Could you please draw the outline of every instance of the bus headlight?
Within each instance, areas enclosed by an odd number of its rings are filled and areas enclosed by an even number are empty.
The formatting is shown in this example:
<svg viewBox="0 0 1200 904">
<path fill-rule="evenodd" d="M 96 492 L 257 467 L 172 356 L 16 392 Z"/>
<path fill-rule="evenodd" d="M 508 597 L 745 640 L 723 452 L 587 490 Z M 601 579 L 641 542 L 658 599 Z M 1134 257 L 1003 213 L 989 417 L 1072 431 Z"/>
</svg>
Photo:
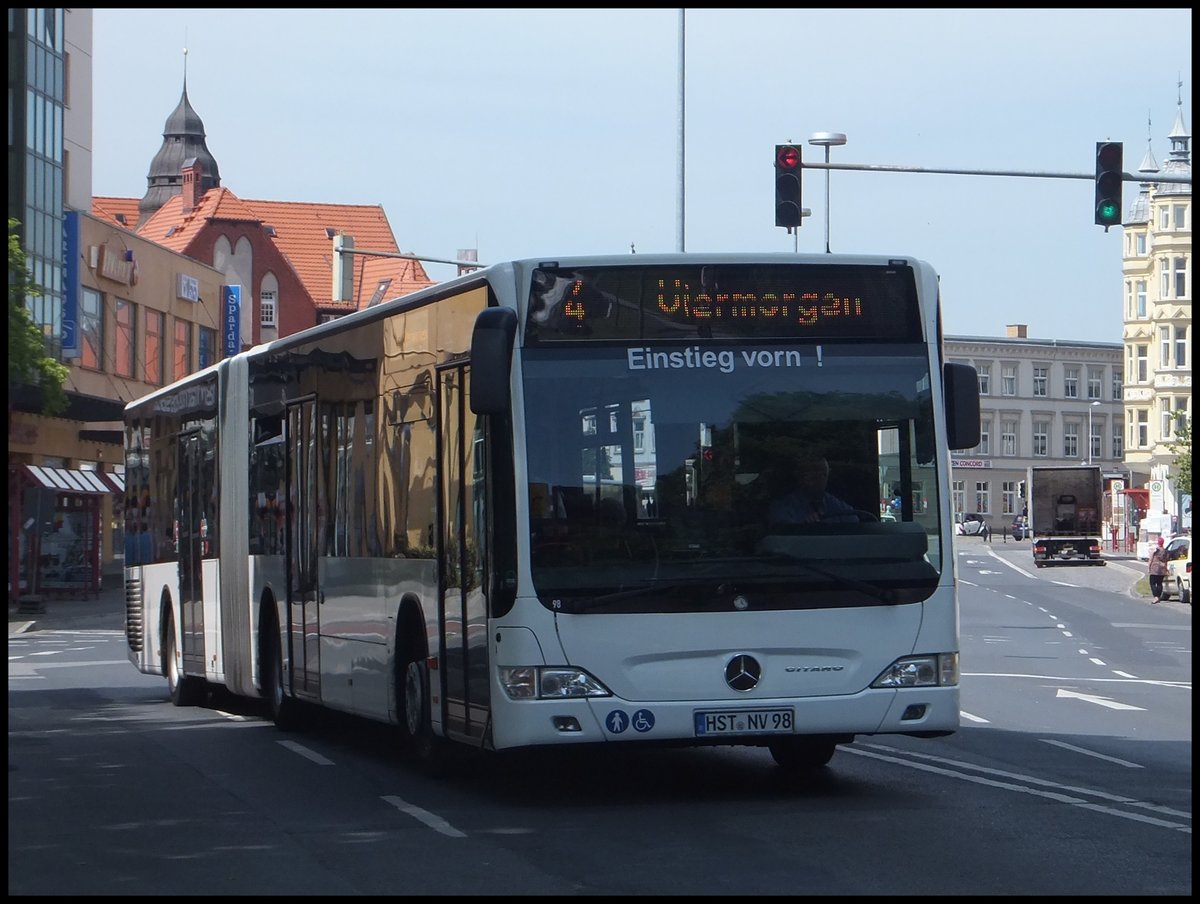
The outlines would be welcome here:
<svg viewBox="0 0 1200 904">
<path fill-rule="evenodd" d="M 611 696 L 611 692 L 592 676 L 582 669 L 567 667 L 548 667 L 515 666 L 497 668 L 501 683 L 509 697 L 513 699 L 554 699 Z"/>
<path fill-rule="evenodd" d="M 901 658 L 893 663 L 878 676 L 871 684 L 871 688 L 892 688 L 954 686 L 958 684 L 959 676 L 958 653 L 945 653 Z"/>
</svg>

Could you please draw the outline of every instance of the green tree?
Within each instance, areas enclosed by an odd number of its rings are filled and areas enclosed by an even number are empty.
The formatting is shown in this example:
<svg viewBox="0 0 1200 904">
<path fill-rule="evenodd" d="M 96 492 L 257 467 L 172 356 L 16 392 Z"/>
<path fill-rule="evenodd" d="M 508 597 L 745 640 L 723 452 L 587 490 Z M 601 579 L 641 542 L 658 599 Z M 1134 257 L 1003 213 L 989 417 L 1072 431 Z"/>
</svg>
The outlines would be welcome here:
<svg viewBox="0 0 1200 904">
<path fill-rule="evenodd" d="M 22 385 L 32 385 L 40 390 L 44 415 L 59 415 L 67 409 L 67 399 L 64 387 L 69 371 L 67 367 L 47 354 L 43 334 L 25 304 L 26 297 L 42 295 L 40 286 L 35 284 L 27 268 L 25 250 L 21 247 L 18 220 L 10 218 L 8 222 L 9 232 L 9 342 L 8 383 L 10 415 L 10 425 L 14 389 Z"/>
<path fill-rule="evenodd" d="M 1184 412 L 1175 413 L 1175 422 L 1174 437 L 1172 441 L 1166 444 L 1175 456 L 1173 469 L 1175 486 L 1179 492 L 1191 495 L 1191 461 L 1192 455 L 1191 424 L 1190 420 Z"/>
</svg>

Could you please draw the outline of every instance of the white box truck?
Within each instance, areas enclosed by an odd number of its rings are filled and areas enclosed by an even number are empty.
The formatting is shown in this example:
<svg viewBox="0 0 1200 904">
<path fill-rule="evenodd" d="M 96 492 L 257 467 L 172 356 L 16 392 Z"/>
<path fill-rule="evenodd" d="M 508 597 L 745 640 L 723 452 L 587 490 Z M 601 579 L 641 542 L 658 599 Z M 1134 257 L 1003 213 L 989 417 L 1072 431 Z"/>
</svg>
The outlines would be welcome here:
<svg viewBox="0 0 1200 904">
<path fill-rule="evenodd" d="M 1107 564 L 1101 555 L 1102 543 L 1101 522 L 1103 507 L 1103 478 L 1100 466 L 1081 465 L 1077 466 L 1036 466 L 1028 468 L 1027 487 L 1029 533 L 1034 564 L 1038 567 L 1062 564 Z"/>
</svg>

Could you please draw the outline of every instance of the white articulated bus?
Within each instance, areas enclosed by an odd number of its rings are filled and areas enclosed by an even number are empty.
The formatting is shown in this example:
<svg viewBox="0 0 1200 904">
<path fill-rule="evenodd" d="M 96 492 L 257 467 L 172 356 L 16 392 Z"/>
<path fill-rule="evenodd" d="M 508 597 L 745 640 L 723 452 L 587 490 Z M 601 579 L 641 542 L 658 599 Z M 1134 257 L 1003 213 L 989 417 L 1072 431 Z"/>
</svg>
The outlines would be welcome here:
<svg viewBox="0 0 1200 904">
<path fill-rule="evenodd" d="M 235 355 L 126 406 L 127 638 L 130 659 L 142 672 L 165 675 L 174 703 L 198 703 L 209 684 L 265 700 L 282 728 L 316 704 L 397 725 L 401 743 L 426 760 L 451 741 L 488 749 L 621 742 L 762 745 L 787 770 L 818 767 L 858 734 L 946 735 L 959 727 L 958 636 L 949 451 L 978 443 L 979 403 L 975 371 L 943 360 L 937 275 L 911 257 L 641 254 L 515 261 L 492 266 Z M 777 525 L 769 515 L 791 463 L 823 458 L 838 516 Z"/>
</svg>

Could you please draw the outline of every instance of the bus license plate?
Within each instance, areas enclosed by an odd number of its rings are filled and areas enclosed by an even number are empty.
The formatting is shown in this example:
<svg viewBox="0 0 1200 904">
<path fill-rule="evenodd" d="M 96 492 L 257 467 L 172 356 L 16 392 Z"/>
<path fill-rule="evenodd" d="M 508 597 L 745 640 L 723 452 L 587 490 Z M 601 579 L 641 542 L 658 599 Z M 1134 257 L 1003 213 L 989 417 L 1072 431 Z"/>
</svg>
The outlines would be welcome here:
<svg viewBox="0 0 1200 904">
<path fill-rule="evenodd" d="M 731 710 L 717 711 L 698 711 L 694 713 L 695 736 L 702 737 L 729 735 L 793 733 L 794 729 L 794 712 L 791 708 L 780 709 Z"/>
</svg>

